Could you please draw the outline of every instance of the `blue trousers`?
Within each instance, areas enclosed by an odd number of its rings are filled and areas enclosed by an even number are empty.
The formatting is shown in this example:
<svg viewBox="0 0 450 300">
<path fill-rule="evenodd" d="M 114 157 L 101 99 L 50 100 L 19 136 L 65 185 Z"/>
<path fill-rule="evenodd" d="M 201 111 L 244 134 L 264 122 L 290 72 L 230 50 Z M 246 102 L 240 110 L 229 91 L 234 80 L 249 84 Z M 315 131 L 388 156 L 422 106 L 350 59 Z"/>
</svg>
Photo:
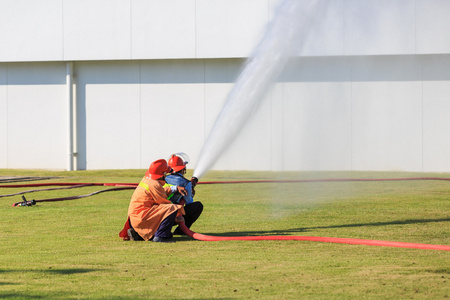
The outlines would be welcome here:
<svg viewBox="0 0 450 300">
<path fill-rule="evenodd" d="M 175 211 L 163 220 L 157 230 L 154 235 L 156 237 L 166 238 L 169 239 L 173 237 L 171 231 L 174 224 L 177 213 L 177 211 Z"/>
</svg>

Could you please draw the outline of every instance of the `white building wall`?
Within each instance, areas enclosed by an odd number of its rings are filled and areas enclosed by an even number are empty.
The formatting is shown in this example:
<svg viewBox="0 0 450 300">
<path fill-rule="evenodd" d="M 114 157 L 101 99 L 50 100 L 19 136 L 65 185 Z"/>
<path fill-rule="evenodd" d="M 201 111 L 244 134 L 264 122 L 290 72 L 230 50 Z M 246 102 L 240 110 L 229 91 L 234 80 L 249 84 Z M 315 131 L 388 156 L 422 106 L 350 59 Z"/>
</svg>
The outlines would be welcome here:
<svg viewBox="0 0 450 300">
<path fill-rule="evenodd" d="M 204 141 L 203 131 L 205 110 L 204 105 L 204 91 L 205 87 L 204 62 L 191 60 L 176 62 L 165 62 L 161 61 L 151 62 L 142 62 L 141 67 L 142 80 L 141 87 L 141 109 L 140 113 L 141 125 L 141 165 L 146 167 L 151 163 L 149 157 L 153 156 L 155 152 L 159 157 L 168 158 L 168 154 L 179 152 L 198 153 Z"/>
<path fill-rule="evenodd" d="M 330 57 L 312 58 L 296 59 L 291 63 L 282 77 L 283 83 L 283 114 L 282 118 L 283 128 L 283 157 L 287 158 L 283 161 L 283 170 L 351 170 L 352 148 L 351 140 L 352 118 L 352 59 L 348 57 Z"/>
<path fill-rule="evenodd" d="M 292 61 L 259 110 L 216 165 L 216 169 L 300 170 L 379 170 L 450 171 L 448 149 L 450 145 L 448 116 L 450 112 L 450 54 L 423 56 L 315 57 L 298 58 Z M 191 154 L 193 167 L 204 142 L 241 67 L 242 59 L 213 59 L 209 60 L 182 60 L 75 62 L 77 106 L 78 169 L 129 168 L 145 168 L 151 160 L 181 151 Z M 0 74 L 1 167 L 65 169 L 67 149 L 66 150 L 67 128 L 66 120 L 65 63 L 10 63 L 1 65 Z"/>
<path fill-rule="evenodd" d="M 66 0 L 62 2 L 62 9 L 59 13 L 63 22 L 63 37 L 62 50 L 63 60 L 92 60 L 127 59 L 131 58 L 131 26 L 130 1 L 114 0 L 98 0 L 94 1 L 84 0 Z"/>
<path fill-rule="evenodd" d="M 416 12 L 420 15 L 420 11 L 416 10 L 416 1 L 404 0 L 389 1 L 391 0 L 368 1 L 345 0 L 344 25 L 344 50 L 346 55 L 366 55 L 389 54 L 412 54 L 416 53 L 416 42 L 415 26 Z M 417 40 L 419 45 L 421 40 Z"/>
<path fill-rule="evenodd" d="M 424 170 L 433 170 L 441 172 L 448 172 L 450 169 L 450 134 L 450 123 L 449 119 L 450 113 L 450 64 L 449 55 L 443 56 L 432 56 L 423 58 L 423 77 L 427 79 L 423 83 L 423 160 Z"/>
<path fill-rule="evenodd" d="M 189 59 L 247 57 L 262 36 L 267 25 L 273 17 L 275 8 L 281 0 L 96 0 L 1 0 L 0 5 L 0 62 L 15 61 L 42 61 L 160 59 Z M 298 49 L 298 54 L 309 56 L 434 54 L 450 52 L 450 17 L 450 2 L 446 0 L 319 0 L 320 8 L 307 29 L 310 33 L 303 49 Z"/>
<path fill-rule="evenodd" d="M 62 9 L 63 1 L 43 0 L 36 1 L 22 0 L 0 0 L 0 62 L 15 61 L 42 61 L 63 60 L 64 48 L 64 38 Z"/>
<path fill-rule="evenodd" d="M 140 0 L 132 2 L 131 11 L 131 57 L 134 59 L 146 59 L 150 57 L 155 59 L 186 58 L 196 58 L 196 17 L 197 19 L 195 0 L 181 0 L 171 1 L 169 6 L 166 1 L 153 1 Z"/>
<path fill-rule="evenodd" d="M 359 79 L 352 84 L 352 138 L 353 142 L 352 165 L 355 169 L 362 170 L 384 169 L 418 171 L 423 171 L 422 152 L 422 128 L 423 124 L 422 113 L 423 108 L 422 81 L 422 63 L 420 57 L 412 56 L 406 56 L 396 57 L 388 56 L 375 58 L 370 61 L 360 58 L 355 60 L 353 64 L 352 76 Z"/>
<path fill-rule="evenodd" d="M 78 121 L 77 139 L 78 143 L 78 169 L 106 169 L 110 165 L 114 165 L 118 168 L 139 168 L 140 148 L 140 120 L 139 116 L 140 106 L 140 71 L 138 62 L 121 63 L 109 62 L 91 62 L 76 64 L 74 68 L 76 76 L 77 111 Z"/>
<path fill-rule="evenodd" d="M 448 18 L 450 10 L 450 2 L 445 0 L 416 0 L 416 17 L 415 21 L 416 25 L 416 54 L 439 53 L 450 53 L 450 19 Z"/>
<path fill-rule="evenodd" d="M 89 1 L 85 0 L 0 0 L 0 168 L 32 168 L 67 169 L 67 100 L 65 81 L 67 61 L 74 61 L 77 114 L 77 169 L 146 168 L 151 161 L 179 151 L 187 152 L 193 160 L 193 167 L 215 119 L 245 60 L 264 33 L 265 27 L 272 19 L 278 0 L 172 0 L 168 1 L 118 0 Z M 216 164 L 214 169 L 283 170 L 365 170 L 450 171 L 449 137 L 450 93 L 450 2 L 445 0 L 398 0 L 394 1 L 322 0 L 323 8 L 318 11 L 304 45 L 282 75 L 280 80 L 268 94 L 260 109 Z"/>
<path fill-rule="evenodd" d="M 7 139 L 8 125 L 7 98 L 7 64 L 0 64 L 0 166 L 4 168 L 8 166 L 8 158 L 7 145 L 8 137 Z"/>
<path fill-rule="evenodd" d="M 63 112 L 67 111 L 65 99 L 65 65 L 61 63 L 12 63 L 2 65 L 3 74 L 0 78 L 3 82 L 0 86 L 3 93 L 0 94 L 1 133 L 0 137 L 2 148 L 0 152 L 2 157 L 2 167 L 15 168 L 35 168 L 58 169 L 65 168 L 67 126 L 66 116 Z M 4 158 L 6 154 L 6 162 Z"/>
</svg>

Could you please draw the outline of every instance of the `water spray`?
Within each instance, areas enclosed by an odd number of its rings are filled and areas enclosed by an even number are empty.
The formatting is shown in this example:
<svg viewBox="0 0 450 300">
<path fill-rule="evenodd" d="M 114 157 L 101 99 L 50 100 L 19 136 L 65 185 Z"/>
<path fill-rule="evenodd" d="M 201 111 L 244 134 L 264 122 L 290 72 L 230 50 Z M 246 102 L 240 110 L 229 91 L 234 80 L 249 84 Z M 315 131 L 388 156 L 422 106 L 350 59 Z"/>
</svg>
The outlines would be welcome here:
<svg viewBox="0 0 450 300">
<path fill-rule="evenodd" d="M 302 48 L 307 32 L 308 24 L 312 19 L 319 8 L 318 1 L 298 1 L 284 0 L 276 9 L 275 17 L 269 24 L 265 35 L 246 62 L 244 68 L 226 99 L 225 103 L 201 151 L 193 176 L 199 179 L 212 167 L 214 163 L 232 142 L 239 133 L 241 129 L 257 109 L 267 93 L 272 83 L 276 81 L 288 61 L 295 51 Z"/>
</svg>

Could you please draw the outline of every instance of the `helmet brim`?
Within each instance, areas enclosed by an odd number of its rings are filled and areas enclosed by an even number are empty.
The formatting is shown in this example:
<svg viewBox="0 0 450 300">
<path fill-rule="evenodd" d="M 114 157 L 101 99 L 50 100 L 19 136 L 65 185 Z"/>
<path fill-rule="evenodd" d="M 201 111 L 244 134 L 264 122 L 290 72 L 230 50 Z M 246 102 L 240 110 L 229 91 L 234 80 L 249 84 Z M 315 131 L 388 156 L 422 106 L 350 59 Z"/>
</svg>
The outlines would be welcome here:
<svg viewBox="0 0 450 300">
<path fill-rule="evenodd" d="M 169 165 L 168 168 L 164 174 L 163 175 L 159 174 L 152 174 L 147 170 L 146 174 L 145 172 L 145 177 L 147 177 L 153 180 L 157 180 L 157 179 L 161 178 L 168 173 L 174 172 L 173 171 L 173 170 Z"/>
<path fill-rule="evenodd" d="M 186 168 L 186 166 L 174 166 L 173 169 L 174 172 L 178 172 Z"/>
</svg>

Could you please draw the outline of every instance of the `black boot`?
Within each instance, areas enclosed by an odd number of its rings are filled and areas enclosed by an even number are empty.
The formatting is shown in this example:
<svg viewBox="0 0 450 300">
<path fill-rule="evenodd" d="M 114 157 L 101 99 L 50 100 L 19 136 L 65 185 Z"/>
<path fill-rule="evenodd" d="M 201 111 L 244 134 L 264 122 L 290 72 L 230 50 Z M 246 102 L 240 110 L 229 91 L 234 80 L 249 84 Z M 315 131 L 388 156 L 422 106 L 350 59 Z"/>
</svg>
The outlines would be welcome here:
<svg viewBox="0 0 450 300">
<path fill-rule="evenodd" d="M 132 228 L 129 228 L 127 232 L 130 239 L 130 240 L 135 241 L 141 241 L 145 240 Z"/>
</svg>

